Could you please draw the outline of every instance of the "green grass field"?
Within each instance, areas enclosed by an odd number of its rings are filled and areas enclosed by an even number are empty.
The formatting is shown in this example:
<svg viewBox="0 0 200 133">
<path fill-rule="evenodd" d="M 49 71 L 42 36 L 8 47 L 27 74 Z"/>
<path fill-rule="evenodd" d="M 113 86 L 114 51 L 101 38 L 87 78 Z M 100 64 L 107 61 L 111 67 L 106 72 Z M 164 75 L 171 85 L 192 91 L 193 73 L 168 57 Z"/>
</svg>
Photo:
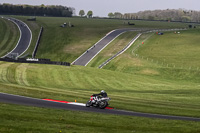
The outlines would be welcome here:
<svg viewBox="0 0 200 133">
<path fill-rule="evenodd" d="M 118 109 L 161 114 L 200 117 L 200 87 L 199 80 L 200 82 L 199 58 L 200 57 L 198 51 L 200 47 L 198 40 L 199 30 L 181 31 L 181 35 L 168 32 L 161 36 L 152 33 L 144 34 L 124 53 L 116 58 L 102 69 L 97 69 L 98 65 L 123 48 L 137 33 L 135 32 L 128 32 L 121 35 L 100 53 L 94 59 L 87 67 L 77 66 L 72 66 L 68 67 L 64 66 L 13 63 L 0 62 L 0 92 L 8 93 L 38 98 L 49 98 L 58 100 L 75 101 L 85 103 L 93 93 L 97 93 L 102 89 L 106 90 L 111 98 L 110 105 Z M 1 119 L 0 126 L 0 132 L 86 132 L 90 131 L 107 132 L 187 132 L 200 132 L 199 123 L 192 122 L 154 119 L 125 116 L 120 116 L 79 112 L 74 112 L 62 110 L 47 109 L 6 104 L 0 103 L 0 114 Z M 124 24 L 124 20 L 95 19 L 75 18 L 59 18 L 37 17 L 37 22 L 27 22 L 27 17 L 23 17 L 17 16 L 28 24 L 33 31 L 33 40 L 36 40 L 39 30 L 41 24 L 45 27 L 39 50 L 37 57 L 70 62 L 74 60 L 86 50 L 113 29 L 125 27 L 130 27 Z M 187 26 L 187 24 L 179 23 L 135 21 L 136 27 L 156 28 L 182 28 Z M 73 28 L 62 28 L 58 25 L 69 21 L 76 26 Z M 134 50 L 142 41 L 145 44 Z M 32 43 L 28 52 L 32 51 L 34 43 Z"/>
<path fill-rule="evenodd" d="M 163 63 L 167 63 L 171 66 L 175 66 L 185 68 L 193 67 L 194 68 L 200 67 L 200 61 L 199 63 L 200 57 L 200 52 L 199 54 L 200 48 L 199 43 L 198 43 L 200 40 L 199 36 L 200 34 L 199 30 L 190 30 L 188 31 L 183 31 L 182 30 L 180 34 L 175 34 L 172 32 L 168 32 L 164 34 L 166 35 L 161 36 L 155 35 L 145 43 L 144 47 L 140 48 L 137 53 L 141 56 L 144 56 L 144 58 L 148 57 L 150 59 L 154 59 L 154 61 L 163 62 Z"/>
<path fill-rule="evenodd" d="M 190 30 L 186 31 L 181 31 L 181 34 L 174 34 L 174 32 L 167 32 L 162 36 L 157 35 L 154 33 L 143 34 L 133 45 L 130 49 L 127 50 L 124 54 L 119 57 L 115 59 L 103 68 L 106 69 L 123 72 L 132 73 L 137 73 L 147 75 L 162 77 L 169 79 L 179 80 L 183 79 L 187 80 L 191 80 L 198 83 L 200 79 L 199 76 L 200 65 L 198 61 L 200 57 L 199 52 L 198 53 L 200 47 L 198 43 L 199 39 L 198 34 L 199 36 L 199 30 Z M 135 51 L 135 47 L 139 47 L 136 49 Z M 141 43 L 144 42 L 144 44 Z"/>
<path fill-rule="evenodd" d="M 10 52 L 16 45 L 18 41 L 20 34 L 18 27 L 12 22 L 7 20 L 3 18 L 0 18 L 0 57 L 1 57 L 7 54 L 7 52 Z"/>
<path fill-rule="evenodd" d="M 180 80 L 174 81 L 169 79 L 159 78 L 163 76 L 154 76 L 135 74 L 130 74 L 114 71 L 92 68 L 87 68 L 76 66 L 69 67 L 49 65 L 42 65 L 6 63 L 2 63 L 0 66 L 0 77 L 1 84 L 0 91 L 3 92 L 34 97 L 39 98 L 49 98 L 61 100 L 74 101 L 75 99 L 80 102 L 84 103 L 87 101 L 91 94 L 99 92 L 101 89 L 105 89 L 108 93 L 111 98 L 112 98 L 111 105 L 112 106 L 118 109 L 123 109 L 144 112 L 149 112 L 154 113 L 176 115 L 193 116 L 200 117 L 199 110 L 200 110 L 199 105 L 200 101 L 199 94 L 199 83 L 193 82 L 189 80 Z"/>
<path fill-rule="evenodd" d="M 84 69 L 86 68 L 74 66 L 69 67 L 45 65 L 41 65 L 6 63 L 1 62 L 0 69 L 0 92 L 4 92 L 8 93 L 40 98 L 47 98 L 71 101 L 77 100 L 77 102 L 86 102 L 91 94 L 96 93 L 102 88 L 104 88 L 112 99 L 110 105 L 118 109 L 122 109 L 145 112 L 185 116 L 200 117 L 199 112 L 200 108 L 199 103 L 199 84 L 186 81 L 176 81 L 160 79 L 142 75 L 135 75 L 100 69 L 92 68 Z M 128 132 L 132 131 L 143 132 L 153 132 L 157 131 L 170 132 L 198 132 L 200 129 L 198 127 L 199 123 L 180 121 L 165 120 L 120 116 L 84 113 L 60 110 L 18 106 L 5 104 L 0 104 L 1 109 L 0 113 L 1 117 L 0 127 L 0 131 L 15 132 L 53 132 L 61 130 L 62 131 L 78 132 L 81 130 L 85 131 L 92 130 L 97 130 L 100 132 L 106 132 L 115 131 L 117 130 L 112 128 L 120 124 L 121 126 L 117 128 L 118 132 Z M 101 116 L 102 120 L 87 123 L 85 119 L 93 121 Z M 58 120 L 62 118 L 62 122 Z M 68 128 L 72 126 L 74 128 Z M 111 124 L 106 124 L 107 122 Z"/>
<path fill-rule="evenodd" d="M 29 132 L 40 133 L 86 133 L 90 132 L 105 133 L 115 132 L 118 133 L 128 133 L 132 132 L 143 133 L 153 133 L 157 132 L 168 133 L 198 133 L 200 130 L 200 123 L 196 122 L 180 121 L 171 120 L 153 119 L 138 117 L 121 116 L 104 114 L 104 115 L 97 113 L 89 113 L 74 111 L 59 110 L 55 109 L 40 108 L 24 106 L 12 105 L 4 104 L 0 104 L 0 115 L 1 119 L 0 124 L 0 132 L 5 133 L 25 133 Z"/>
</svg>

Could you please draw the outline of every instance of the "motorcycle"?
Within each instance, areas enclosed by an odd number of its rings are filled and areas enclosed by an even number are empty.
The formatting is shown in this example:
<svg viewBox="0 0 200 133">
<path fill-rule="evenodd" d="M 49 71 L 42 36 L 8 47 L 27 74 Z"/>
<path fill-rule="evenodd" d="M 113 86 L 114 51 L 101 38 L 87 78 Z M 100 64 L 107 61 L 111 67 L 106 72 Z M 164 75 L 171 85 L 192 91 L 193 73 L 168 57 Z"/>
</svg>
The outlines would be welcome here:
<svg viewBox="0 0 200 133">
<path fill-rule="evenodd" d="M 90 100 L 86 103 L 86 107 L 91 107 L 89 106 L 98 107 L 101 109 L 104 109 L 105 108 L 109 105 L 108 102 L 108 101 L 112 100 L 108 97 L 101 97 L 96 95 L 92 95 L 90 98 Z"/>
</svg>

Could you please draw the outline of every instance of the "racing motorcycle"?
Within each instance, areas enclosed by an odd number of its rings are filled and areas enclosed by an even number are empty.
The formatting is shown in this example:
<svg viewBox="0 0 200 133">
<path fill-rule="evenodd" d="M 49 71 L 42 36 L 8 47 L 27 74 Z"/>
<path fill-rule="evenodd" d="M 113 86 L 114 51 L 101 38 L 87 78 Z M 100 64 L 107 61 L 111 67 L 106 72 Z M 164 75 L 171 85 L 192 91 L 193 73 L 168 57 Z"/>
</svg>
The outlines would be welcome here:
<svg viewBox="0 0 200 133">
<path fill-rule="evenodd" d="M 101 109 L 102 109 L 106 108 L 109 104 L 108 103 L 109 100 L 112 100 L 108 97 L 101 97 L 96 95 L 92 95 L 90 98 L 90 100 L 86 103 L 86 107 L 91 107 L 89 106 L 97 107 Z"/>
</svg>

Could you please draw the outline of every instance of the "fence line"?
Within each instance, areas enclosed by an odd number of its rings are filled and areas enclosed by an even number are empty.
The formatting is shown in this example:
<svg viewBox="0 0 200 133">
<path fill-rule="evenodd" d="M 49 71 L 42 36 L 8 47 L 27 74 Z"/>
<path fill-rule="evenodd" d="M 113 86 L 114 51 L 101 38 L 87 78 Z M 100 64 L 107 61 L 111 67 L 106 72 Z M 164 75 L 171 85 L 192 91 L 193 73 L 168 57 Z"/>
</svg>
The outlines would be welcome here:
<svg viewBox="0 0 200 133">
<path fill-rule="evenodd" d="M 145 60 L 149 62 L 152 62 L 164 67 L 171 68 L 181 69 L 192 70 L 199 71 L 200 69 L 199 70 L 200 67 L 191 66 L 187 67 L 189 66 L 178 65 L 174 63 L 171 63 L 171 64 L 164 62 L 166 61 L 164 58 L 164 61 L 161 61 L 149 58 L 149 57 L 140 56 L 137 54 L 135 54 L 136 59 L 137 58 L 141 58 L 139 59 Z"/>
</svg>

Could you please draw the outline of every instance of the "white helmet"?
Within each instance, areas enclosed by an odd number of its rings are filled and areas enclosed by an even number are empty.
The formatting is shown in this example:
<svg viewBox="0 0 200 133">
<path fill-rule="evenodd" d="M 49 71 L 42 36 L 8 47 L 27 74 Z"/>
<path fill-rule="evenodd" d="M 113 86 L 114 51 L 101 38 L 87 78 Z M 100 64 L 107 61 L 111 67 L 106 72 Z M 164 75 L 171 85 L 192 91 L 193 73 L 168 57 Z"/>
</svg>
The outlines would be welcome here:
<svg viewBox="0 0 200 133">
<path fill-rule="evenodd" d="M 101 90 L 101 93 L 105 93 L 105 91 L 103 90 Z"/>
</svg>

